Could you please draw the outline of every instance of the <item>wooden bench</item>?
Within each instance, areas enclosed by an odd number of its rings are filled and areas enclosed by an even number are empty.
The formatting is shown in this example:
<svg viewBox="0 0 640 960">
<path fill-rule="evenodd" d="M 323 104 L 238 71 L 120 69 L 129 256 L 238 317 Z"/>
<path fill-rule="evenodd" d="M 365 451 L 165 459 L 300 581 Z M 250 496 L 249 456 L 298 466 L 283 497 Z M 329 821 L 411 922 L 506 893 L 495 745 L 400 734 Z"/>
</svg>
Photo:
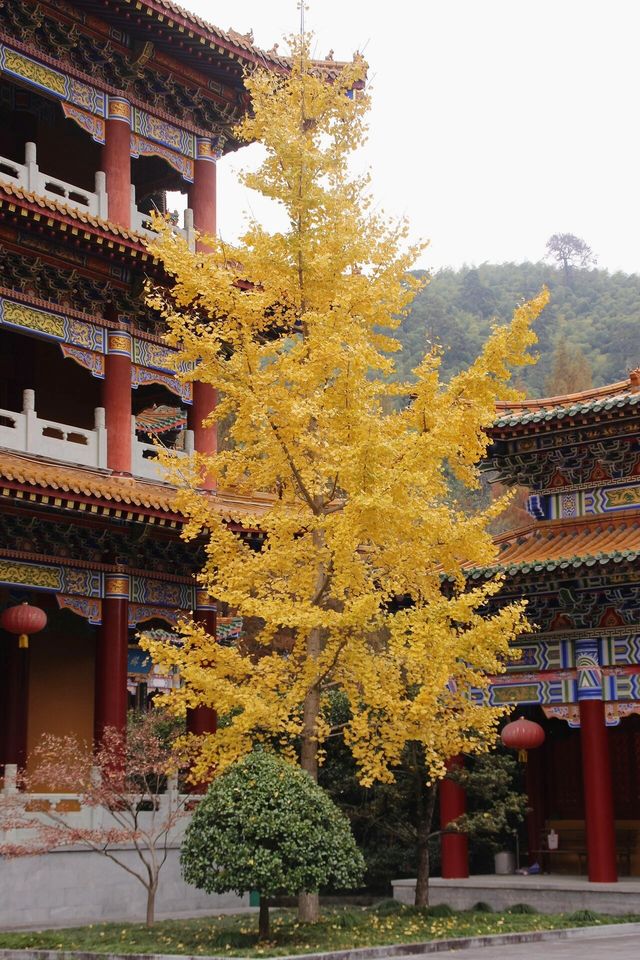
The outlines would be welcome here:
<svg viewBox="0 0 640 960">
<path fill-rule="evenodd" d="M 563 828 L 561 824 L 552 824 L 558 835 L 558 849 L 549 849 L 547 841 L 550 827 L 545 828 L 541 833 L 539 847 L 531 852 L 540 865 L 542 873 L 552 873 L 551 865 L 555 860 L 569 858 L 573 858 L 577 860 L 579 875 L 583 875 L 583 866 L 586 870 L 588 853 L 586 843 L 585 828 Z M 616 853 L 616 860 L 626 867 L 626 876 L 631 874 L 631 859 L 638 840 L 638 834 L 636 830 L 616 827 L 615 833 Z"/>
</svg>

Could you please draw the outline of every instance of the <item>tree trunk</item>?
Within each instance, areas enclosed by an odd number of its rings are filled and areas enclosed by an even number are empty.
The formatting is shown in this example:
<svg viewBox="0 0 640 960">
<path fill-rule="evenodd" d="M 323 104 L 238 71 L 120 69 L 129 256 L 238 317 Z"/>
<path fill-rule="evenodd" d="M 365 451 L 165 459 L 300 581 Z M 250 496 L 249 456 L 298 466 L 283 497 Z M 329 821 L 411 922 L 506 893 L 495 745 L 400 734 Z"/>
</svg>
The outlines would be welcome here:
<svg viewBox="0 0 640 960">
<path fill-rule="evenodd" d="M 155 900 L 157 889 L 157 885 L 154 884 L 147 887 L 147 896 L 146 919 L 146 926 L 150 927 L 154 924 L 155 914 Z"/>
<path fill-rule="evenodd" d="M 427 906 L 429 901 L 429 879 L 430 873 L 429 850 L 428 846 L 432 823 L 436 794 L 435 786 L 428 786 L 422 781 L 418 802 L 417 847 L 418 856 L 415 897 L 414 903 L 415 907 Z"/>
<path fill-rule="evenodd" d="M 303 724 L 300 759 L 301 766 L 317 783 L 318 777 L 318 757 L 317 726 L 320 710 L 320 687 L 315 683 L 307 693 L 303 706 Z M 320 916 L 319 901 L 319 894 L 314 891 L 298 894 L 298 917 L 301 922 L 317 922 Z M 307 660 L 317 661 L 322 651 L 322 628 L 314 627 L 308 634 L 306 644 Z M 318 565 L 315 585 L 317 602 L 321 604 L 321 597 L 325 584 L 325 569 L 323 564 Z M 313 535 L 314 546 L 319 549 L 323 544 L 323 534 L 316 530 Z"/>
<path fill-rule="evenodd" d="M 259 941 L 265 941 L 270 939 L 270 926 L 269 903 L 267 898 L 261 894 L 259 904 Z"/>
<path fill-rule="evenodd" d="M 303 708 L 303 730 L 301 740 L 301 766 L 312 778 L 316 783 L 318 778 L 318 746 L 316 738 L 316 729 L 320 706 L 320 690 L 315 686 L 307 693 Z M 298 919 L 302 922 L 312 923 L 319 921 L 319 894 L 315 892 L 299 893 L 298 900 Z M 310 658 L 317 659 L 321 648 L 321 637 L 319 629 L 314 629 L 310 632 L 307 642 L 307 654 Z"/>
<path fill-rule="evenodd" d="M 320 709 L 320 692 L 318 687 L 313 687 L 307 694 L 303 707 L 303 729 L 301 739 L 301 766 L 317 783 L 318 777 L 318 746 L 316 736 L 317 723 Z M 309 636 L 308 645 L 308 656 L 316 660 L 320 650 L 320 630 L 313 629 L 310 634 L 317 634 L 316 638 Z M 311 653 L 312 648 L 318 652 Z"/>
<path fill-rule="evenodd" d="M 315 892 L 303 893 L 298 894 L 298 918 L 300 922 L 313 923 L 318 922 L 320 914 L 319 901 L 319 896 L 318 892 L 314 891 Z"/>
</svg>

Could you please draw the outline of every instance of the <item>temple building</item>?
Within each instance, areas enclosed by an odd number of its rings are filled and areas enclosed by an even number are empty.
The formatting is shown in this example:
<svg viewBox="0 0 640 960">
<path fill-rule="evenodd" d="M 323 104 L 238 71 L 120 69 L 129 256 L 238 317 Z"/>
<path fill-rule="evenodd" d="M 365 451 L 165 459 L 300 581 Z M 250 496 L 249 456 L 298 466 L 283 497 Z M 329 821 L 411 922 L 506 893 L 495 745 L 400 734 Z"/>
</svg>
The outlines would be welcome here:
<svg viewBox="0 0 640 960">
<path fill-rule="evenodd" d="M 157 457 L 156 438 L 181 454 L 216 450 L 216 429 L 202 423 L 215 405 L 215 393 L 207 383 L 179 381 L 180 364 L 163 339 L 163 320 L 144 303 L 145 282 L 170 283 L 145 246 L 152 235 L 151 211 L 167 212 L 167 195 L 184 194 L 187 210 L 173 229 L 194 249 L 197 233 L 216 233 L 216 161 L 240 146 L 232 131 L 249 107 L 243 72 L 256 64 L 283 72 L 288 61 L 256 47 L 250 35 L 222 31 L 165 0 L 13 0 L 0 4 L 0 615 L 23 605 L 47 625 L 28 637 L 0 630 L 0 773 L 6 791 L 44 733 L 73 734 L 89 743 L 107 727 L 125 728 L 128 707 L 143 705 L 154 690 L 174 681 L 157 673 L 136 642 L 140 628 L 171 631 L 180 615 L 191 612 L 222 640 L 232 641 L 242 625 L 234 617 L 217 618 L 215 601 L 198 588 L 195 576 L 203 561 L 202 546 L 179 539 L 183 520 Z M 18 861 L 3 866 L 2 924 L 138 915 L 137 892 L 75 853 L 45 861 L 24 897 L 28 866 Z M 218 490 L 210 477 L 201 485 L 238 535 L 260 539 L 260 533 L 243 527 L 242 514 L 260 512 L 261 498 L 242 499 Z M 160 910 L 212 909 L 214 898 L 199 896 L 180 881 L 176 854 L 163 882 Z M 214 730 L 215 713 L 200 707 L 186 718 L 191 733 Z M 342 66 L 329 61 L 321 67 L 328 78 Z"/>
<path fill-rule="evenodd" d="M 186 211 L 174 228 L 194 250 L 197 234 L 216 232 L 216 160 L 240 147 L 232 131 L 249 106 L 242 73 L 253 64 L 286 71 L 287 60 L 256 47 L 251 36 L 221 31 L 166 0 L 0 0 L 0 611 L 25 603 L 46 613 L 46 626 L 24 642 L 11 632 L 0 632 L 0 770 L 5 790 L 44 732 L 97 739 L 106 726 L 124 729 L 128 709 L 173 680 L 157 674 L 136 643 L 140 628 L 170 631 L 183 613 L 192 612 L 213 634 L 231 640 L 242 626 L 231 617 L 217 618 L 216 601 L 197 588 L 202 548 L 179 539 L 183 521 L 153 444 L 158 437 L 179 453 L 215 451 L 216 428 L 202 424 L 216 403 L 208 384 L 184 381 L 175 353 L 163 340 L 163 321 L 144 301 L 145 282 L 170 282 L 147 249 L 153 211 L 167 213 L 167 195 L 186 195 Z M 499 603 L 526 597 L 533 632 L 519 643 L 523 655 L 481 695 L 543 725 L 546 743 L 528 754 L 529 858 L 570 873 L 585 869 L 592 881 L 613 881 L 621 873 L 640 875 L 640 616 L 640 372 L 624 382 L 573 396 L 500 406 L 486 466 L 496 480 L 529 488 L 530 525 L 499 537 L 497 566 L 472 576 L 505 575 Z M 243 526 L 242 515 L 259 512 L 264 498 L 242 499 L 218 489 L 209 477 L 202 482 L 213 504 L 240 535 L 258 541 L 261 532 Z M 450 836 L 443 851 L 443 875 L 462 876 L 465 870 L 465 838 Z M 38 909 L 66 918 L 55 884 L 43 878 L 37 890 Z M 0 922 L 40 923 L 28 903 L 20 914 L 21 890 L 0 909 Z M 187 716 L 190 731 L 200 733 L 214 729 L 214 712 L 201 707 Z M 72 920 L 91 905 L 78 882 L 67 899 Z M 123 898 L 106 894 L 104 916 L 126 916 Z M 464 802 L 458 789 L 448 786 L 447 811 L 453 817 Z M 549 849 L 545 839 L 551 828 L 560 836 L 558 850 Z M 327 60 L 322 67 L 328 78 L 342 66 Z"/>
<path fill-rule="evenodd" d="M 495 678 L 486 696 L 492 705 L 516 705 L 512 716 L 536 721 L 545 731 L 545 744 L 528 752 L 526 779 L 529 797 L 528 834 L 529 861 L 550 872 L 584 873 L 594 882 L 615 881 L 619 875 L 640 875 L 640 420 L 640 371 L 634 371 L 626 381 L 579 394 L 501 405 L 490 432 L 492 443 L 486 465 L 492 479 L 529 488 L 530 525 L 498 537 L 499 556 L 496 567 L 472 572 L 476 579 L 500 572 L 505 578 L 500 597 L 502 602 L 526 598 L 533 632 L 518 643 L 523 655 L 501 676 Z M 466 875 L 464 839 L 451 834 L 443 851 L 443 877 Z M 445 821 L 454 816 L 461 801 L 454 787 Z M 557 846 L 547 843 L 550 830 L 557 834 Z"/>
<path fill-rule="evenodd" d="M 152 441 L 158 437 L 179 452 L 216 450 L 216 428 L 202 426 L 216 399 L 210 385 L 180 382 L 175 354 L 164 342 L 162 320 L 144 303 L 144 281 L 168 282 L 147 249 L 153 209 L 165 213 L 168 192 L 186 194 L 187 212 L 175 229 L 193 248 L 196 232 L 216 232 L 216 160 L 239 146 L 232 129 L 248 107 L 242 72 L 254 63 L 285 70 L 286 61 L 256 48 L 248 36 L 220 31 L 164 0 L 14 0 L 0 5 L 0 511 L 0 611 L 24 601 L 45 611 L 48 626 L 20 647 L 16 636 L 4 633 L 0 645 L 0 763 L 7 776 L 24 763 L 43 732 L 70 733 L 89 740 L 106 726 L 125 727 L 127 707 L 171 680 L 156 675 L 135 644 L 139 627 L 170 630 L 181 612 L 192 611 L 215 632 L 216 604 L 196 588 L 195 574 L 202 562 L 197 548 L 180 541 L 181 522 Z M 245 535 L 238 520 L 248 505 L 210 488 L 211 502 Z M 193 732 L 212 729 L 213 712 L 201 709 L 188 718 Z"/>
</svg>

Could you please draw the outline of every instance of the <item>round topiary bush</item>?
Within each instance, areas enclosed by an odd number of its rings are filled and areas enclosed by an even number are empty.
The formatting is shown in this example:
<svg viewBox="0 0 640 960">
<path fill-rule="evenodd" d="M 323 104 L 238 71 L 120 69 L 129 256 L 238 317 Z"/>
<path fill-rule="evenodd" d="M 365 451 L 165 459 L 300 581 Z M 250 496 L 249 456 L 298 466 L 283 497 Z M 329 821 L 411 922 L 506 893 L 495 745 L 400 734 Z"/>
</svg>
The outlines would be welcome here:
<svg viewBox="0 0 640 960">
<path fill-rule="evenodd" d="M 486 913 L 492 913 L 493 909 L 491 905 L 484 901 L 478 901 L 473 905 L 471 909 L 473 912 Z"/>
<path fill-rule="evenodd" d="M 358 885 L 364 872 L 364 860 L 357 848 L 347 819 L 308 774 L 280 758 L 264 752 L 255 751 L 234 764 L 214 781 L 197 808 L 187 829 L 181 853 L 182 873 L 187 882 L 210 893 L 259 891 L 260 895 L 260 937 L 265 940 L 269 934 L 268 900 L 277 895 L 295 895 L 325 887 L 343 889 Z"/>
<path fill-rule="evenodd" d="M 512 914 L 525 914 L 530 915 L 538 913 L 538 910 L 532 906 L 526 903 L 518 903 L 513 905 L 509 908 L 508 912 Z"/>
</svg>

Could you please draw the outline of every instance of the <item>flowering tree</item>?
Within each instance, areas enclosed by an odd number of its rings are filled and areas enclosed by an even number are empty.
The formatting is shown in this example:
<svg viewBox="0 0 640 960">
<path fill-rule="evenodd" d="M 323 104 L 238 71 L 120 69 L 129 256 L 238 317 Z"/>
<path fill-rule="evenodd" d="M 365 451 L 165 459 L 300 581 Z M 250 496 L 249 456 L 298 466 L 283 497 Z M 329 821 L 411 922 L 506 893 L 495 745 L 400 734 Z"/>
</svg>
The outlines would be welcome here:
<svg viewBox="0 0 640 960">
<path fill-rule="evenodd" d="M 239 136 L 263 143 L 267 155 L 258 172 L 244 175 L 244 184 L 275 200 L 286 214 L 287 229 L 272 234 L 253 221 L 235 249 L 209 236 L 206 250 L 193 254 L 166 229 L 151 247 L 175 281 L 169 298 L 157 290 L 150 299 L 168 320 L 168 340 L 196 370 L 190 375 L 219 389 L 221 400 L 210 421 L 228 420 L 232 444 L 213 458 L 195 453 L 188 484 L 181 473 L 180 508 L 187 515 L 186 536 L 208 531 L 207 560 L 199 579 L 208 592 L 257 624 L 252 644 L 221 648 L 198 623 L 183 623 L 183 646 L 147 642 L 154 661 L 178 667 L 185 684 L 168 696 L 175 711 L 201 704 L 214 706 L 225 719 L 217 734 L 203 740 L 193 775 L 202 781 L 227 767 L 262 739 L 299 753 L 301 766 L 315 779 L 328 726 L 325 708 L 327 690 L 342 689 L 352 709 L 343 732 L 365 784 L 392 779 L 408 742 L 419 744 L 429 777 L 442 777 L 448 755 L 487 749 L 500 713 L 467 696 L 470 686 L 486 686 L 487 674 L 501 671 L 511 642 L 524 627 L 523 604 L 511 604 L 489 617 L 484 606 L 499 582 L 467 581 L 468 565 L 489 565 L 496 554 L 486 523 L 501 510 L 500 503 L 469 517 L 448 498 L 447 467 L 463 482 L 474 486 L 496 400 L 512 397 L 510 366 L 530 362 L 531 323 L 546 303 L 546 293 L 517 309 L 511 324 L 495 329 L 478 360 L 448 383 L 440 382 L 438 352 L 426 355 L 409 385 L 396 382 L 393 355 L 400 347 L 393 336 L 420 282 L 408 272 L 421 248 L 407 246 L 407 224 L 390 224 L 373 206 L 365 178 L 349 174 L 351 155 L 365 138 L 364 64 L 357 59 L 329 84 L 314 72 L 305 38 L 293 40 L 292 69 L 285 75 L 258 70 L 246 79 L 254 111 L 239 127 Z M 261 551 L 239 538 L 197 485 L 202 472 L 214 474 L 220 486 L 248 495 L 265 490 L 273 495 L 266 508 L 242 519 L 266 534 Z M 302 916 L 315 916 L 313 904 Z"/>
<path fill-rule="evenodd" d="M 146 920 L 148 926 L 152 926 L 160 872 L 167 858 L 171 836 L 185 812 L 184 799 L 179 797 L 175 784 L 179 761 L 175 748 L 159 730 L 157 718 L 152 712 L 131 725 L 127 737 L 112 728 L 106 728 L 99 744 L 95 749 L 69 736 L 45 735 L 33 754 L 32 773 L 20 777 L 21 790 L 0 795 L 0 856 L 13 857 L 42 854 L 60 847 L 79 844 L 106 857 L 138 880 L 145 888 L 147 897 Z M 58 811 L 48 799 L 34 799 L 33 794 L 43 785 L 77 796 L 78 810 Z M 133 849 L 137 860 L 127 855 Z M 87 818 L 90 810 L 98 813 Z"/>
</svg>

